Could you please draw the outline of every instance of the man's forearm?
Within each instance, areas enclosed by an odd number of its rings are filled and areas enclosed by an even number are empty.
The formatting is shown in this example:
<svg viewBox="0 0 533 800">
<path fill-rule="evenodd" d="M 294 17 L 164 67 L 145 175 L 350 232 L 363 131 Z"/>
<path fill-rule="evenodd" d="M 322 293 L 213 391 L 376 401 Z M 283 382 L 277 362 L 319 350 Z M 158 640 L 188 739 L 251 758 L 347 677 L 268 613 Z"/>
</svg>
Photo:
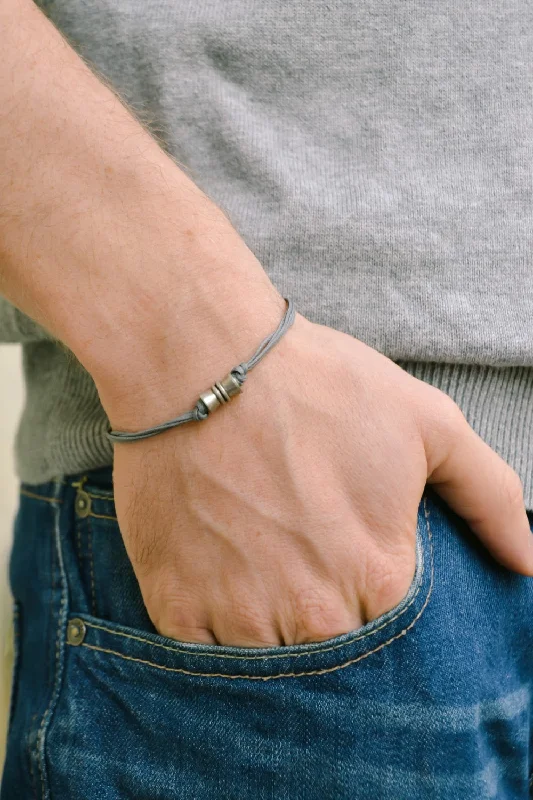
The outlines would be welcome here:
<svg viewBox="0 0 533 800">
<path fill-rule="evenodd" d="M 69 346 L 101 386 L 122 385 L 126 391 L 135 391 L 132 363 L 148 383 L 157 381 L 179 366 L 184 377 L 196 375 L 199 382 L 217 378 L 208 357 L 196 365 L 202 333 L 201 355 L 211 351 L 216 362 L 218 349 L 230 360 L 243 358 L 279 317 L 283 305 L 262 269 L 221 211 L 206 197 L 127 110 L 116 95 L 96 77 L 31 0 L 0 0 L 1 47 L 0 83 L 0 292 Z M 139 412 L 144 421 L 158 421 L 152 416 Z"/>
</svg>

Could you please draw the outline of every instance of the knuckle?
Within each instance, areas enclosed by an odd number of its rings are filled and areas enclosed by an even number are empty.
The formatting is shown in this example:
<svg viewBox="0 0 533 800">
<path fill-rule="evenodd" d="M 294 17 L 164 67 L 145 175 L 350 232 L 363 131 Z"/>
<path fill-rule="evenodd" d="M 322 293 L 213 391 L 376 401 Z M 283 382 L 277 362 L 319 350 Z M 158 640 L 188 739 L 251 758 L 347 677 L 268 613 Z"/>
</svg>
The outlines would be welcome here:
<svg viewBox="0 0 533 800">
<path fill-rule="evenodd" d="M 203 626 L 195 625 L 190 625 L 176 624 L 174 620 L 166 621 L 166 620 L 158 625 L 154 624 L 159 634 L 165 637 L 179 642 L 192 643 L 204 642 L 208 643 L 213 640 L 209 630 Z"/>
<path fill-rule="evenodd" d="M 298 590 L 292 597 L 292 607 L 296 630 L 297 642 L 320 641 L 334 637 L 348 630 L 350 626 L 346 626 L 346 611 L 339 599 L 318 588 L 311 587 Z"/>
<path fill-rule="evenodd" d="M 226 632 L 233 637 L 237 637 L 239 641 L 244 641 L 255 643 L 260 646 L 265 642 L 270 642 L 272 638 L 271 632 L 267 625 L 267 614 L 262 615 L 258 610 L 253 610 L 247 607 L 240 606 L 238 610 L 225 616 L 226 621 L 225 626 Z"/>
<path fill-rule="evenodd" d="M 369 622 L 386 613 L 397 606 L 406 596 L 414 578 L 416 567 L 416 554 L 413 546 L 412 552 L 407 552 L 401 556 L 395 556 L 394 559 L 379 557 L 370 559 L 367 563 L 364 584 L 359 586 L 360 599 L 365 623 Z"/>
<path fill-rule="evenodd" d="M 172 632 L 189 628 L 195 626 L 191 624 L 191 616 L 183 613 L 183 609 L 175 606 L 162 598 L 155 604 L 151 603 L 146 606 L 153 624 L 159 632 L 165 632 L 164 635 L 172 636 Z"/>
<path fill-rule="evenodd" d="M 191 597 L 185 598 L 181 593 L 177 591 L 174 583 L 166 578 L 161 581 L 151 582 L 151 587 L 142 586 L 143 599 L 150 618 L 157 630 L 164 635 L 174 638 L 184 638 L 178 634 L 187 631 L 193 632 L 204 628 L 203 621 L 200 620 L 201 614 L 199 613 L 200 605 Z"/>
<path fill-rule="evenodd" d="M 419 409 L 419 422 L 426 448 L 426 455 L 431 454 L 433 460 L 440 461 L 466 432 L 470 426 L 459 406 L 452 398 L 436 387 L 428 385 L 421 396 L 423 401 Z"/>
<path fill-rule="evenodd" d="M 513 507 L 519 507 L 524 506 L 523 484 L 518 474 L 511 467 L 507 466 L 502 482 L 502 491 L 504 502 Z"/>
<path fill-rule="evenodd" d="M 453 432 L 460 426 L 464 425 L 466 421 L 463 413 L 457 403 L 451 397 L 441 390 L 436 387 L 431 387 L 435 393 L 434 400 L 434 404 L 432 408 L 435 417 L 443 428 Z"/>
<path fill-rule="evenodd" d="M 211 641 L 212 639 L 209 629 L 205 626 L 195 622 L 191 616 L 175 615 L 170 611 L 165 609 L 155 620 L 152 616 L 152 621 L 159 634 L 163 636 L 177 641 L 188 642 L 192 642 Z"/>
</svg>

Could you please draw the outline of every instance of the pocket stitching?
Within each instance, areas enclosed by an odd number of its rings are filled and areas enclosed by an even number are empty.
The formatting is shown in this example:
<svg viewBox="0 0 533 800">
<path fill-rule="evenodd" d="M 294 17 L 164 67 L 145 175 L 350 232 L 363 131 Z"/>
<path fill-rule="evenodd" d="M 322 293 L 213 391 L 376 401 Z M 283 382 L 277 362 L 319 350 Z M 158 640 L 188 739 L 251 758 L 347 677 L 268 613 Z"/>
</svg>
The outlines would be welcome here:
<svg viewBox="0 0 533 800">
<path fill-rule="evenodd" d="M 328 652 L 347 646 L 377 633 L 395 621 L 407 611 L 414 602 L 422 588 L 422 580 L 425 570 L 425 565 L 423 561 L 420 576 L 420 584 L 410 601 L 394 616 L 379 626 L 366 633 L 357 635 L 342 643 L 321 649 L 316 649 L 293 653 L 276 653 L 257 656 L 252 655 L 248 656 L 240 654 L 225 654 L 213 652 L 194 653 L 187 649 L 157 643 L 143 637 L 108 628 L 85 620 L 86 626 L 112 634 L 133 640 L 175 653 L 204 657 L 231 659 L 262 660 L 276 658 L 300 657 Z M 431 549 L 431 563 L 433 554 L 429 521 L 429 515 L 426 498 L 424 498 L 424 509 L 427 531 Z"/>
<path fill-rule="evenodd" d="M 101 519 L 108 520 L 116 522 L 118 522 L 118 520 L 116 516 L 105 515 L 97 514 L 91 511 L 87 516 L 88 517 L 92 517 L 96 519 Z"/>
<path fill-rule="evenodd" d="M 59 495 L 64 481 L 55 481 L 54 489 L 56 496 L 50 500 L 56 503 L 54 513 L 54 528 L 56 547 L 56 552 L 61 578 L 59 611 L 57 621 L 54 670 L 49 702 L 40 723 L 35 740 L 35 756 L 39 771 L 42 795 L 43 800 L 48 796 L 48 775 L 46 770 L 45 753 L 45 742 L 48 726 L 55 708 L 59 694 L 62 680 L 63 668 L 61 657 L 63 644 L 61 634 L 68 615 L 68 602 L 66 582 L 60 539 L 60 510 L 59 505 L 62 501 Z"/>
<path fill-rule="evenodd" d="M 114 503 L 114 492 L 107 492 L 103 491 L 96 494 L 93 489 L 93 491 L 86 490 L 87 495 L 94 499 L 101 500 Z"/>
<path fill-rule="evenodd" d="M 204 673 L 186 670 L 182 668 L 169 667 L 122 654 L 112 650 L 84 643 L 83 646 L 89 649 L 116 656 L 125 660 L 131 661 L 169 672 L 201 677 L 211 677 L 235 679 L 239 678 L 251 680 L 260 680 L 264 681 L 279 678 L 293 678 L 330 673 L 349 666 L 362 660 L 379 651 L 407 633 L 415 624 L 424 612 L 432 593 L 434 572 L 432 559 L 432 566 L 430 587 L 423 605 L 418 613 L 408 626 L 393 637 L 371 650 L 343 663 L 332 667 L 295 673 L 281 673 L 263 676 L 251 675 L 236 675 L 221 673 Z"/>
<path fill-rule="evenodd" d="M 60 504 L 63 502 L 60 498 L 50 497 L 38 494 L 28 490 L 22 488 L 19 490 L 21 495 L 34 499 L 44 501 L 53 504 Z"/>
<path fill-rule="evenodd" d="M 89 566 L 90 572 L 91 594 L 91 606 L 93 615 L 97 616 L 95 583 L 94 570 L 93 545 L 93 535 L 91 523 L 89 517 L 87 518 L 88 538 L 88 544 Z"/>
<path fill-rule="evenodd" d="M 375 648 L 343 663 L 332 667 L 295 673 L 281 673 L 263 676 L 251 675 L 235 675 L 220 673 L 205 673 L 192 671 L 181 668 L 164 666 L 150 661 L 125 655 L 116 651 L 87 643 L 81 645 L 86 648 L 119 657 L 125 660 L 136 662 L 164 671 L 202 677 L 226 677 L 232 679 L 240 678 L 254 680 L 265 680 L 284 677 L 296 677 L 329 673 L 358 662 L 377 652 L 406 634 L 420 618 L 428 604 L 432 593 L 434 582 L 434 568 L 433 545 L 427 501 L 424 497 L 424 512 L 430 549 L 430 560 L 431 564 L 430 583 L 428 593 L 420 610 L 407 627 Z M 200 654 L 218 658 L 231 658 L 243 660 L 252 660 L 314 655 L 341 648 L 349 644 L 367 637 L 390 624 L 401 616 L 414 601 L 421 589 L 420 585 L 410 602 L 401 612 L 378 628 L 367 633 L 351 639 L 347 642 L 327 648 L 299 653 L 274 654 L 261 656 L 243 656 L 228 654 L 218 654 L 212 653 Z M 123 633 L 101 626 L 86 622 L 87 626 L 103 630 L 114 635 L 119 635 L 175 652 L 190 655 L 199 655 L 186 650 L 180 649 L 154 643 L 149 640 Z"/>
</svg>

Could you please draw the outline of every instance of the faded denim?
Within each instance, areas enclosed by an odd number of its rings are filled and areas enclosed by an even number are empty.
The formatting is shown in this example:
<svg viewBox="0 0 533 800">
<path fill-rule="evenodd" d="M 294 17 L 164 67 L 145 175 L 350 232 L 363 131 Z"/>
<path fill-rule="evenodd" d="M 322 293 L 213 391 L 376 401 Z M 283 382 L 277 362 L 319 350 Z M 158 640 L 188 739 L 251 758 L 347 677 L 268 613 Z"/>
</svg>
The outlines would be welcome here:
<svg viewBox="0 0 533 800">
<path fill-rule="evenodd" d="M 0 800 L 283 800 L 485 800 L 525 800 L 529 795 L 531 764 L 531 683 L 533 672 L 533 582 L 497 565 L 458 518 L 429 490 L 419 506 L 416 574 L 408 594 L 398 607 L 361 629 L 317 644 L 256 650 L 184 643 L 158 636 L 148 617 L 116 523 L 110 468 L 37 486 L 23 485 L 11 561 L 11 583 L 15 602 L 17 641 L 9 740 Z"/>
</svg>

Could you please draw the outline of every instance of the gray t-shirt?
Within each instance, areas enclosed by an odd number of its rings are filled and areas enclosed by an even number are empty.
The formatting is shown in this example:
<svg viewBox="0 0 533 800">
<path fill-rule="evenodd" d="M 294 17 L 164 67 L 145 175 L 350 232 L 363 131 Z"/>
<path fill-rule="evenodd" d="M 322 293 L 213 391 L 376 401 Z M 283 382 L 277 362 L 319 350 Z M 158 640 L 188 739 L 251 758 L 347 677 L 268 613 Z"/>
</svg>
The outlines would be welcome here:
<svg viewBox="0 0 533 800">
<path fill-rule="evenodd" d="M 43 4 L 48 15 L 70 40 L 153 125 L 168 149 L 188 170 L 192 178 L 226 213 L 280 290 L 307 318 L 351 333 L 454 396 L 477 431 L 521 473 L 530 506 L 533 502 L 533 452 L 530 444 L 533 416 L 533 271 L 532 178 L 533 162 L 533 5 L 522 0 L 503 3 L 492 0 L 443 0 L 437 5 L 426 0 L 308 0 L 294 4 L 279 0 L 114 0 L 52 0 Z M 89 376 L 41 331 L 4 303 L 0 305 L 0 339 L 24 340 L 28 399 L 17 443 L 18 474 L 31 483 L 109 463 L 113 455 L 104 435 L 107 423 Z"/>
</svg>

